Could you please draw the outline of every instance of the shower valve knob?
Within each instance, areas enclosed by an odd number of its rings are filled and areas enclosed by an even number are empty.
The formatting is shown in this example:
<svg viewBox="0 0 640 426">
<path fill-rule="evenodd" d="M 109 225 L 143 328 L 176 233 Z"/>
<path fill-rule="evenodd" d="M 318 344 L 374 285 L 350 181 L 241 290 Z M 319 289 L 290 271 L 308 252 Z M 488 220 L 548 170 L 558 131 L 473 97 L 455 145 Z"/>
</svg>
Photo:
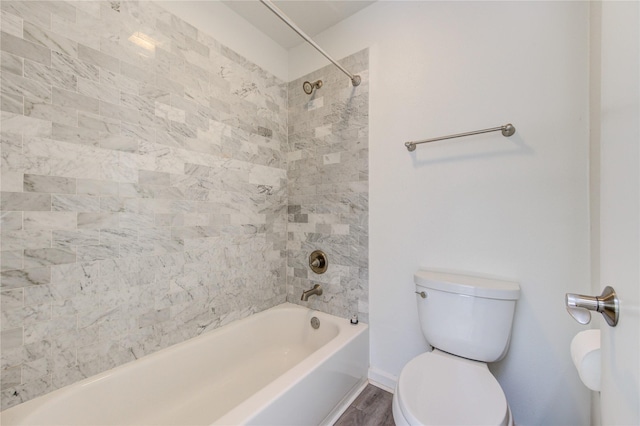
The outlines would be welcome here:
<svg viewBox="0 0 640 426">
<path fill-rule="evenodd" d="M 317 274 L 321 274 L 327 271 L 328 265 L 328 260 L 327 256 L 322 250 L 316 250 L 310 254 L 309 259 L 309 265 L 312 271 Z"/>
</svg>

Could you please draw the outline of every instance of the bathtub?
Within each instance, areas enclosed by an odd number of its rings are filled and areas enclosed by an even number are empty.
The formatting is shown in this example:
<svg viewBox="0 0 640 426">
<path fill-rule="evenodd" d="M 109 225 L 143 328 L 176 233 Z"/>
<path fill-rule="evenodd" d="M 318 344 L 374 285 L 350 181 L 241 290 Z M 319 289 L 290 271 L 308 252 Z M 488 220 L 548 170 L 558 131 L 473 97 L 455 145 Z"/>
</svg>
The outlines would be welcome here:
<svg viewBox="0 0 640 426">
<path fill-rule="evenodd" d="M 364 324 L 353 325 L 347 320 L 291 304 L 285 303 L 132 362 L 0 412 L 0 424 L 5 425 L 246 425 L 309 425 L 332 424 L 366 384 L 368 361 L 368 327 Z M 320 327 L 314 330 L 310 324 L 312 316 L 319 319 Z"/>
</svg>

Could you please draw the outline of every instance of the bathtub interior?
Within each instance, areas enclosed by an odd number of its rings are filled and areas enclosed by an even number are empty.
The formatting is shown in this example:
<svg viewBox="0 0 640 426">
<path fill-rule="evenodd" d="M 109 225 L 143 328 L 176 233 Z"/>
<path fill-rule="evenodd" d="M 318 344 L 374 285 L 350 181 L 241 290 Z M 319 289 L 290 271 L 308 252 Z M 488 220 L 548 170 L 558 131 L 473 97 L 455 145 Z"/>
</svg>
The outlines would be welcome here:
<svg viewBox="0 0 640 426">
<path fill-rule="evenodd" d="M 284 304 L 125 365 L 95 377 L 17 406 L 2 413 L 2 424 L 119 425 L 135 424 L 164 425 L 186 424 L 207 425 L 244 404 L 243 415 L 247 415 L 252 410 L 266 410 L 275 398 L 283 395 L 302 379 L 316 370 L 329 377 L 337 371 L 347 371 L 351 354 L 337 356 L 341 349 L 331 348 L 335 341 L 348 339 L 337 321 L 349 321 L 289 304 Z M 351 387 L 367 373 L 359 361 L 360 369 L 355 373 L 347 372 L 348 379 L 340 387 Z M 334 358 L 339 360 L 340 365 L 320 368 L 316 365 Z M 310 327 L 311 316 L 318 316 L 322 324 L 316 331 Z M 368 357 L 360 347 L 358 356 L 368 363 Z M 303 392 L 300 387 L 293 393 Z M 251 398 L 256 394 L 260 394 L 260 398 Z"/>
</svg>

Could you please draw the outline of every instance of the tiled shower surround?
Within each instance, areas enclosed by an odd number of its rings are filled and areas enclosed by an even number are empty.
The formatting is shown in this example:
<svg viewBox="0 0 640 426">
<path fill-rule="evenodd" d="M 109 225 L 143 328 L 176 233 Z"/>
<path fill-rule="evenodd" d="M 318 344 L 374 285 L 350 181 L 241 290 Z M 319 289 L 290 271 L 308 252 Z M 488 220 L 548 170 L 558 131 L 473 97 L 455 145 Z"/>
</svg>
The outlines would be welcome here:
<svg viewBox="0 0 640 426">
<path fill-rule="evenodd" d="M 360 75 L 363 83 L 354 88 L 349 78 L 331 64 L 288 84 L 289 123 L 288 140 L 288 243 L 287 293 L 290 301 L 340 316 L 358 314 L 360 320 L 368 322 L 368 67 L 368 49 L 341 60 L 341 64 L 352 73 Z M 315 274 L 308 266 L 308 255 L 317 248 L 327 253 L 329 268 L 323 275 Z M 300 302 L 302 291 L 312 288 L 317 282 L 323 286 L 323 296 L 311 297 L 308 302 Z M 313 81 L 323 80 L 323 86 L 308 96 L 301 86 L 305 80 Z"/>
<path fill-rule="evenodd" d="M 308 305 L 346 318 L 355 313 L 367 320 L 367 51 L 356 54 L 344 61 L 363 76 L 363 84 L 355 89 L 337 69 L 325 68 L 304 79 L 323 78 L 325 85 L 312 98 L 302 92 L 301 81 L 284 83 L 154 3 L 130 1 L 20 2 L 1 0 L 1 12 L 1 213 L 1 405 L 4 409 L 286 301 L 300 303 L 301 290 L 322 282 L 326 293 Z M 316 248 L 328 252 L 330 265 L 326 276 L 315 276 L 305 264 L 307 255 Z"/>
</svg>

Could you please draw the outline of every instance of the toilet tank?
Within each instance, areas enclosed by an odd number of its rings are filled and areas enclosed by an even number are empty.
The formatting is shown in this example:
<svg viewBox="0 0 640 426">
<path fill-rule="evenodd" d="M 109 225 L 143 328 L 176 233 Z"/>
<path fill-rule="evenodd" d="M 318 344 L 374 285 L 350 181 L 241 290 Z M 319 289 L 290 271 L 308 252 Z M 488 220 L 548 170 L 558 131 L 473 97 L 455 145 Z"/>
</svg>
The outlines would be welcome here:
<svg viewBox="0 0 640 426">
<path fill-rule="evenodd" d="M 517 282 L 453 273 L 429 270 L 420 270 L 414 276 L 417 293 L 425 292 L 424 298 L 417 294 L 418 310 L 421 328 L 428 343 L 441 350 L 462 357 L 484 362 L 493 362 L 502 359 L 508 350 L 516 302 L 520 294 L 520 287 Z"/>
</svg>

